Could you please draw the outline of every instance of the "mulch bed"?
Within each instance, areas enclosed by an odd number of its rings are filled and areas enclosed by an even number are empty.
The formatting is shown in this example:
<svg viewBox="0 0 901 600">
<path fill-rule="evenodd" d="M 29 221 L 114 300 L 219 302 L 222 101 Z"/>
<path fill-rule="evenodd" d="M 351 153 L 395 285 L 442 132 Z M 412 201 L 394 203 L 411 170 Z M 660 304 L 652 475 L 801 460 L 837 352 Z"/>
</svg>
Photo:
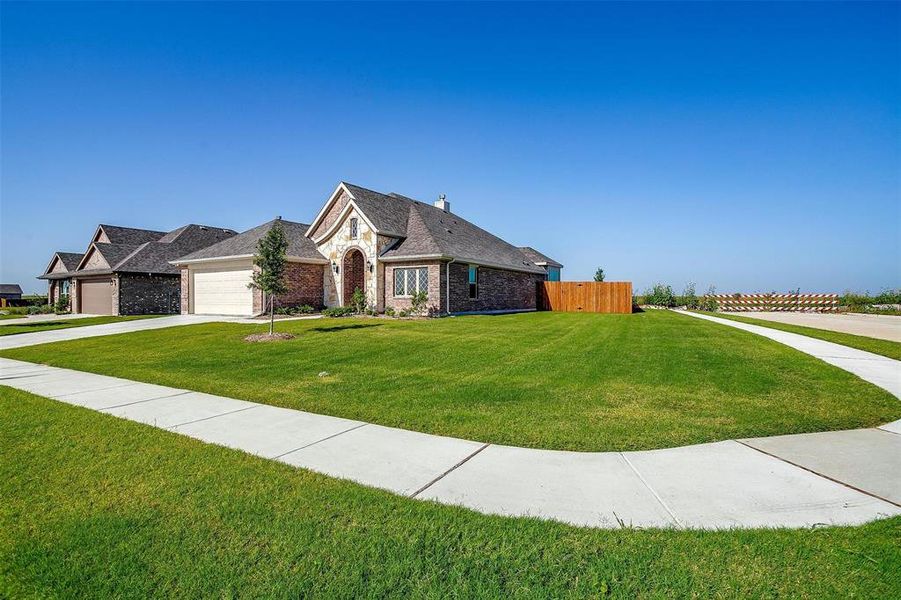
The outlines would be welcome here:
<svg viewBox="0 0 901 600">
<path fill-rule="evenodd" d="M 244 338 L 244 341 L 249 342 L 268 342 L 294 339 L 295 335 L 288 333 L 275 333 L 271 334 L 265 333 L 267 334 L 255 334 L 249 335 Z"/>
</svg>

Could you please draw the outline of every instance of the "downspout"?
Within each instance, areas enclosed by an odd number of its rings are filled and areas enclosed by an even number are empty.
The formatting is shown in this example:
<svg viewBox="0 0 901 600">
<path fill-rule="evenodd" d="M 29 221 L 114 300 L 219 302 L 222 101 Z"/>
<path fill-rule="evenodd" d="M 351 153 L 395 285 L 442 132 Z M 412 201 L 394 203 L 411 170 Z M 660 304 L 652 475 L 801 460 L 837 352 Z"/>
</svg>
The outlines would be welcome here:
<svg viewBox="0 0 901 600">
<path fill-rule="evenodd" d="M 450 302 L 449 285 L 450 277 L 449 279 L 450 271 L 450 264 L 455 262 L 455 258 L 451 258 L 446 267 L 446 314 L 450 316 Z"/>
</svg>

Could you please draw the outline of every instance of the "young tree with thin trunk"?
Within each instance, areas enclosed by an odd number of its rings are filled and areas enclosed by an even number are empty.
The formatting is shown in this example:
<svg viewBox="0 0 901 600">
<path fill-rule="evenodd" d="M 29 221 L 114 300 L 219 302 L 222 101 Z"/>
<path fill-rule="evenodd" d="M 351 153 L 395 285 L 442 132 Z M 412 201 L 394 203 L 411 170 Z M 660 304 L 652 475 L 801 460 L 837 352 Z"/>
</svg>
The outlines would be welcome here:
<svg viewBox="0 0 901 600">
<path fill-rule="evenodd" d="M 603 269 L 602 268 L 598 267 L 595 273 L 594 277 L 594 281 L 597 282 L 603 282 L 605 278 L 605 274 Z"/>
<path fill-rule="evenodd" d="M 249 287 L 260 290 L 268 297 L 270 318 L 269 335 L 273 335 L 274 327 L 274 300 L 276 295 L 287 292 L 288 288 L 284 280 L 288 242 L 279 217 L 270 229 L 259 241 L 253 263 L 259 270 L 254 272 Z"/>
</svg>

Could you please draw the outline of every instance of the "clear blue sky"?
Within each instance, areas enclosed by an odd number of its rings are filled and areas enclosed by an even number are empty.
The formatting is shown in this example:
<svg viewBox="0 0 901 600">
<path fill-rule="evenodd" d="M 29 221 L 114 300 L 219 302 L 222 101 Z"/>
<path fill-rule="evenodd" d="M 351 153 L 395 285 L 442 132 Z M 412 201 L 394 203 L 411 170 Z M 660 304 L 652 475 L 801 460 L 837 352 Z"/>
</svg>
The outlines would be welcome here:
<svg viewBox="0 0 901 600">
<path fill-rule="evenodd" d="M 444 192 L 456 212 L 517 245 L 532 245 L 566 264 L 565 279 L 589 278 L 600 264 L 612 279 L 632 280 L 639 290 L 657 281 L 732 291 L 873 291 L 901 285 L 901 4 L 415 4 L 2 4 L 2 11 L 2 182 L 0 278 L 31 290 L 46 289 L 36 279 L 55 250 L 82 251 L 98 222 L 167 230 L 191 222 L 246 229 L 278 215 L 308 223 L 340 179 L 429 201 Z"/>
</svg>

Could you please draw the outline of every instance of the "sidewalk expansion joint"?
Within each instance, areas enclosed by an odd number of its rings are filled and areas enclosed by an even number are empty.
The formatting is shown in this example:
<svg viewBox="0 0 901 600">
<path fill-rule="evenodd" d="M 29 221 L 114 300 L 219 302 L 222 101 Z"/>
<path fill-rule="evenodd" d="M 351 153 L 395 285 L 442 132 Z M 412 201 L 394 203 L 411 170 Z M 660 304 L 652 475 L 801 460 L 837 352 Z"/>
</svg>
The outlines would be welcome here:
<svg viewBox="0 0 901 600">
<path fill-rule="evenodd" d="M 205 421 L 240 412 L 246 411 L 251 409 L 258 408 L 263 405 L 256 404 L 248 407 L 245 407 L 206 417 L 172 425 L 164 428 L 168 430 L 173 430 L 178 427 L 199 422 Z"/>
<path fill-rule="evenodd" d="M 673 511 L 662 498 L 645 479 L 628 458 L 624 452 L 620 452 L 619 454 L 639 479 L 642 483 L 672 518 L 677 527 L 683 529 L 686 528 Z"/>
<path fill-rule="evenodd" d="M 761 449 L 755 447 L 741 440 L 734 440 L 739 444 L 761 453 L 801 469 L 822 478 L 850 489 L 887 503 L 897 507 L 901 508 L 901 503 L 896 502 L 883 497 L 868 491 L 849 484 L 843 481 L 839 480 L 807 467 Z"/>
<path fill-rule="evenodd" d="M 289 454 L 308 448 L 312 446 L 361 428 L 369 424 L 367 423 L 363 423 L 325 437 L 307 444 L 272 457 L 269 457 L 274 460 L 281 458 Z"/>
<path fill-rule="evenodd" d="M 151 398 L 140 400 L 109 406 L 107 406 L 97 409 L 99 411 L 103 411 L 141 403 L 151 402 L 153 401 L 175 397 L 192 393 L 189 391 L 179 391 L 179 392 Z M 82 394 L 86 392 L 78 392 Z"/>
<path fill-rule="evenodd" d="M 414 498 L 427 489 L 473 458 L 492 444 L 486 443 L 480 447 L 447 470 L 411 494 L 409 497 Z"/>
</svg>

